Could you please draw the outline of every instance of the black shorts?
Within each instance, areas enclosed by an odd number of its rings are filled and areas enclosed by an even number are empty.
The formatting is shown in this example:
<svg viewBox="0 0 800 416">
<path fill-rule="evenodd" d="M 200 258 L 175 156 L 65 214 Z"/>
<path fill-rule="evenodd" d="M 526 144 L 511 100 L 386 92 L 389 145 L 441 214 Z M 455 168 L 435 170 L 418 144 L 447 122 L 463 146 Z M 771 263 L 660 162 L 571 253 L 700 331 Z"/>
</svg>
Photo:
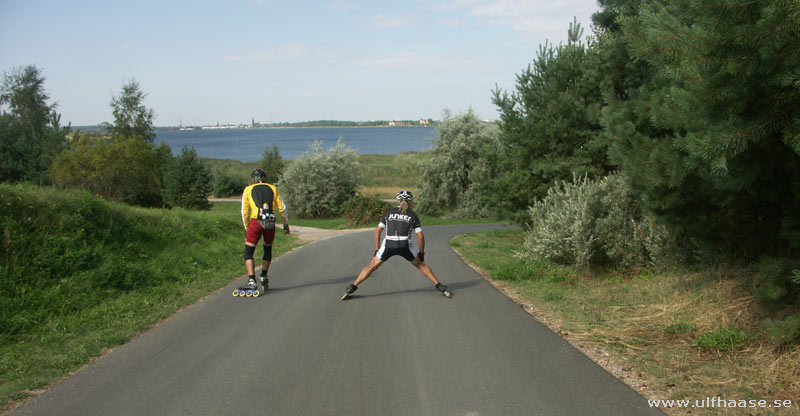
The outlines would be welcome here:
<svg viewBox="0 0 800 416">
<path fill-rule="evenodd" d="M 376 256 L 380 258 L 381 261 L 385 261 L 393 256 L 398 255 L 409 261 L 413 261 L 418 254 L 409 241 L 398 241 L 384 240 L 383 244 L 376 254 Z"/>
</svg>

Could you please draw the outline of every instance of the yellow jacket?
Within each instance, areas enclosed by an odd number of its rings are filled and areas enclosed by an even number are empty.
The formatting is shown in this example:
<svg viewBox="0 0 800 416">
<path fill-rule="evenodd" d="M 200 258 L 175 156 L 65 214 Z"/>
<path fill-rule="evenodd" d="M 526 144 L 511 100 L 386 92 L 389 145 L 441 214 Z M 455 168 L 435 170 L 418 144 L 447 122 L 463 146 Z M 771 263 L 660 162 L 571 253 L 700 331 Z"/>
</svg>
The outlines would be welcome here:
<svg viewBox="0 0 800 416">
<path fill-rule="evenodd" d="M 268 208 L 269 213 L 275 214 L 275 206 L 279 210 L 284 221 L 288 226 L 288 214 L 285 205 L 281 200 L 276 187 L 274 185 L 266 183 L 256 183 L 246 187 L 243 193 L 241 212 L 244 226 L 246 230 L 251 219 L 255 219 L 258 215 L 259 208 L 264 207 Z"/>
</svg>

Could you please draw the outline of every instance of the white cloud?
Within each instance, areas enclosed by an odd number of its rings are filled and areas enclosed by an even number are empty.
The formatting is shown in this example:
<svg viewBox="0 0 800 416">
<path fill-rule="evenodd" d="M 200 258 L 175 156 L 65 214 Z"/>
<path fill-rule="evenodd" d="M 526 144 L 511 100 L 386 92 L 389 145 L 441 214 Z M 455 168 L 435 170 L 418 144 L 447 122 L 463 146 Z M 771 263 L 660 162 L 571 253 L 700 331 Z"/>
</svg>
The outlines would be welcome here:
<svg viewBox="0 0 800 416">
<path fill-rule="evenodd" d="M 335 12 L 343 12 L 358 9 L 358 4 L 354 2 L 345 0 L 333 0 L 328 3 L 327 8 Z"/>
<path fill-rule="evenodd" d="M 448 0 L 450 1 L 441 2 L 432 6 L 436 10 L 443 11 L 447 11 L 458 10 L 466 8 L 475 4 L 479 2 L 479 0 Z"/>
<path fill-rule="evenodd" d="M 415 72 L 432 72 L 446 70 L 463 70 L 464 68 L 481 69 L 485 69 L 493 65 L 493 61 L 487 60 L 472 56 L 472 57 L 457 55 L 429 54 L 405 53 L 393 53 L 375 54 L 354 60 L 355 64 L 372 68 L 389 69 L 394 69 Z"/>
<path fill-rule="evenodd" d="M 222 57 L 222 61 L 230 61 L 237 62 L 241 61 L 248 62 L 268 62 L 287 61 L 299 59 L 307 56 L 311 53 L 312 49 L 309 45 L 297 44 L 285 44 L 259 51 L 240 54 L 227 55 Z"/>
<path fill-rule="evenodd" d="M 405 17 L 393 15 L 382 14 L 378 14 L 373 17 L 372 24 L 373 27 L 384 29 L 385 28 L 401 28 L 408 27 L 412 25 L 412 19 Z"/>
<path fill-rule="evenodd" d="M 439 24 L 439 25 L 444 27 L 451 28 L 458 28 L 460 25 L 460 21 L 457 19 L 444 18 L 440 18 L 435 21 Z"/>
<path fill-rule="evenodd" d="M 433 6 L 435 10 L 446 11 L 474 19 L 479 23 L 499 27 L 508 27 L 533 39 L 538 39 L 544 36 L 548 37 L 565 38 L 569 24 L 575 16 L 583 23 L 584 33 L 590 32 L 588 17 L 599 8 L 595 0 L 449 0 L 437 4 Z"/>
</svg>

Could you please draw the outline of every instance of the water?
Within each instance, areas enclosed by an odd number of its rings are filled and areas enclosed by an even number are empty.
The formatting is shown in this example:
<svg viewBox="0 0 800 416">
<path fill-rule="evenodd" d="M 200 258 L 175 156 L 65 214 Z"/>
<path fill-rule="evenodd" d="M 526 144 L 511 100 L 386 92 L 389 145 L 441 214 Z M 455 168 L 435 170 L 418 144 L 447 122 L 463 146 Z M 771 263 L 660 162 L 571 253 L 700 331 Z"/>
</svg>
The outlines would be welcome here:
<svg viewBox="0 0 800 416">
<path fill-rule="evenodd" d="M 194 147 L 200 157 L 238 160 L 248 162 L 260 160 L 262 151 L 266 148 L 272 149 L 273 142 L 277 145 L 283 159 L 296 159 L 301 153 L 306 152 L 315 140 L 321 141 L 326 150 L 336 145 L 340 137 L 345 145 L 361 154 L 394 154 L 404 152 L 426 151 L 431 148 L 431 138 L 435 137 L 435 128 L 431 127 L 361 127 L 359 128 L 275 128 L 253 129 L 223 129 L 182 131 L 174 130 L 157 132 L 157 140 L 165 143 L 170 146 L 174 154 L 179 154 L 184 146 Z"/>
</svg>

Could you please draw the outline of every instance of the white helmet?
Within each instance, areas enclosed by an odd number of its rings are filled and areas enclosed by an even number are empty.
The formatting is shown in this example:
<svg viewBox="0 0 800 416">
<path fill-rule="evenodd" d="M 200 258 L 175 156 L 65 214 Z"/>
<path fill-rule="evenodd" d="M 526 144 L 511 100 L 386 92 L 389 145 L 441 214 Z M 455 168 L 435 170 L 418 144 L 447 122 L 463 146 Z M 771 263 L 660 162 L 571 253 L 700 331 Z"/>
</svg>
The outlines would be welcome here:
<svg viewBox="0 0 800 416">
<path fill-rule="evenodd" d="M 409 202 L 413 200 L 413 196 L 411 192 L 407 190 L 402 190 L 397 193 L 397 195 L 396 199 L 399 201 L 409 201 Z"/>
</svg>

